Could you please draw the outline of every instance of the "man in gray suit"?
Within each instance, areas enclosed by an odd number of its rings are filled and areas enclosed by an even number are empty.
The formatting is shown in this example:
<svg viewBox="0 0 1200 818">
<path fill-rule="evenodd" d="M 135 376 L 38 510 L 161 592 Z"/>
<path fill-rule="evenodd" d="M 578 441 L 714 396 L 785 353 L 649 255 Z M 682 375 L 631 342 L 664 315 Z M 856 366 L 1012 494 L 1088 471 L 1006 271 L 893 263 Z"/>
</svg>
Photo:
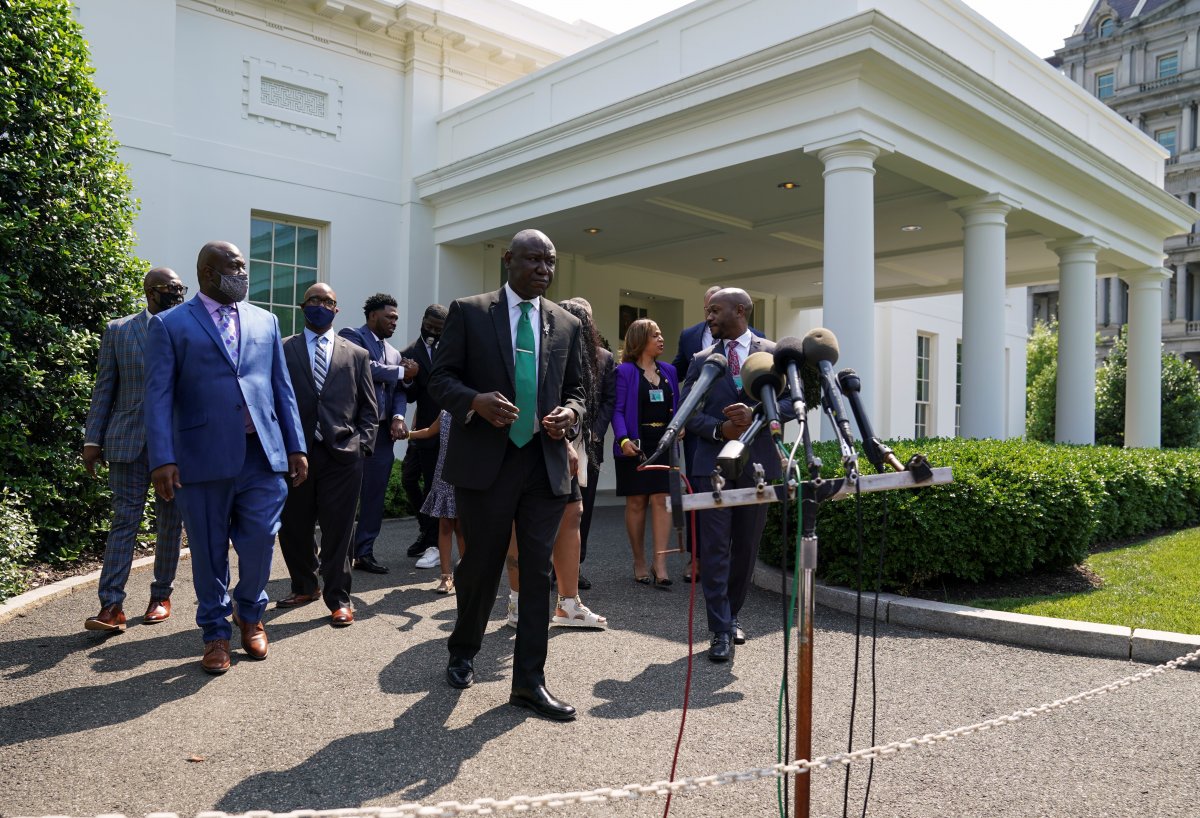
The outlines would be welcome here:
<svg viewBox="0 0 1200 818">
<path fill-rule="evenodd" d="M 85 428 L 85 443 L 82 456 L 86 469 L 94 478 L 97 463 L 104 464 L 107 458 L 114 513 L 106 546 L 99 587 L 100 613 L 84 621 L 87 631 L 122 632 L 126 625 L 123 603 L 138 531 L 143 516 L 150 479 L 143 407 L 143 349 L 149 317 L 181 303 L 188 289 L 172 269 L 161 267 L 150 270 L 143 279 L 147 309 L 109 322 L 101 342 L 98 373 Z M 150 601 L 142 622 L 157 623 L 170 616 L 170 599 L 180 551 L 182 519 L 175 502 L 155 497 L 156 539 L 154 574 Z"/>
<path fill-rule="evenodd" d="M 309 458 L 309 477 L 303 484 L 291 487 L 281 516 L 280 547 L 291 577 L 291 595 L 276 604 L 282 608 L 301 606 L 323 595 L 318 583 L 318 567 L 324 584 L 323 596 L 335 628 L 349 626 L 354 620 L 351 599 L 350 549 L 356 504 L 362 478 L 364 458 L 371 456 L 379 417 L 367 351 L 334 334 L 333 321 L 338 310 L 335 291 L 322 282 L 307 289 L 301 306 L 305 316 L 305 331 L 283 340 L 284 357 L 294 389 Z M 319 522 L 322 529 L 319 560 L 313 527 Z"/>
</svg>

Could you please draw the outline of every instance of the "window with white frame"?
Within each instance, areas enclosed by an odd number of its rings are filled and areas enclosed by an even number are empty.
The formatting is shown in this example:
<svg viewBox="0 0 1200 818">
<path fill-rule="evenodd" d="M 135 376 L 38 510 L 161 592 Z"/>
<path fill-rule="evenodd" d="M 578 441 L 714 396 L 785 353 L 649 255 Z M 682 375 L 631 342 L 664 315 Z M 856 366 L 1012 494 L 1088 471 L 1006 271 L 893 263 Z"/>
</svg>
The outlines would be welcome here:
<svg viewBox="0 0 1200 818">
<path fill-rule="evenodd" d="M 1096 96 L 1100 99 L 1108 99 L 1115 95 L 1115 73 L 1112 71 L 1108 71 L 1099 73 L 1095 76 Z"/>
<path fill-rule="evenodd" d="M 1172 157 L 1177 156 L 1177 130 L 1174 126 L 1169 128 L 1159 129 L 1154 132 L 1154 138 L 1161 146 L 1168 150 Z"/>
<path fill-rule="evenodd" d="M 931 432 L 931 386 L 932 372 L 931 368 L 932 342 L 932 337 L 928 335 L 917 334 L 916 363 L 916 394 L 914 424 L 914 438 L 928 437 Z"/>
<path fill-rule="evenodd" d="M 1156 60 L 1156 75 L 1158 79 L 1162 79 L 1176 76 L 1179 72 L 1179 52 L 1172 52 L 1167 54 L 1159 55 Z"/>
<path fill-rule="evenodd" d="M 280 217 L 254 214 L 251 219 L 251 232 L 249 262 L 249 302 L 270 311 L 279 319 L 281 333 L 286 336 L 303 330 L 304 322 L 299 305 L 306 290 L 320 279 L 321 240 L 322 232 L 320 226 Z"/>
</svg>

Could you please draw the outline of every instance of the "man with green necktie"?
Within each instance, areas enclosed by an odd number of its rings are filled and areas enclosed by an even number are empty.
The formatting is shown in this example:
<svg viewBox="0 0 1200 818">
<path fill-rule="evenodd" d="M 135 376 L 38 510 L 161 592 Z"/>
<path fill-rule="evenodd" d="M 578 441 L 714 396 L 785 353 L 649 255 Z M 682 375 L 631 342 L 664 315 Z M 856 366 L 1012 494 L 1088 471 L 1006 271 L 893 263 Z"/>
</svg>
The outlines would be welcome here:
<svg viewBox="0 0 1200 818">
<path fill-rule="evenodd" d="M 566 436 L 577 432 L 584 417 L 580 325 L 577 319 L 544 297 L 554 275 L 556 258 L 553 243 L 536 229 L 517 233 L 503 259 L 509 280 L 498 291 L 456 300 L 449 309 L 428 389 L 436 402 L 453 417 L 442 477 L 456 487 L 456 506 L 468 547 L 455 572 L 458 618 L 449 642 L 448 683 L 459 690 L 474 684 L 474 662 L 495 600 L 511 531 L 515 525 L 519 555 L 521 594 L 510 703 L 555 720 L 573 720 L 575 708 L 556 699 L 546 688 L 544 672 L 548 631 L 551 550 L 571 489 Z"/>
</svg>

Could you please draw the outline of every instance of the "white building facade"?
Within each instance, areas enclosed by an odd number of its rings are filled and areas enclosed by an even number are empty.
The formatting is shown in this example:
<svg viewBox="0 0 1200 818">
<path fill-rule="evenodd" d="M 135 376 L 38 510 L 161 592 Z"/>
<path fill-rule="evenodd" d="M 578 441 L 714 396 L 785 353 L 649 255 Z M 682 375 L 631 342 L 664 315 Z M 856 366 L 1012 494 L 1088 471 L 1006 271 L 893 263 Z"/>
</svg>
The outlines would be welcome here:
<svg viewBox="0 0 1200 818">
<path fill-rule="evenodd" d="M 1130 445 L 1158 444 L 1157 362 L 1165 237 L 1188 229 L 1192 212 L 1162 190 L 1164 150 L 957 0 L 845 0 L 836 4 L 789 0 L 701 0 L 620 36 L 555 20 L 504 0 L 128 0 L 120 4 L 79 0 L 79 13 L 142 209 L 138 225 L 141 255 L 195 282 L 192 260 L 203 242 L 221 238 L 239 244 L 251 262 L 251 300 L 274 308 L 287 330 L 294 326 L 298 296 L 312 280 L 328 281 L 339 294 L 341 326 L 361 323 L 360 304 L 375 291 L 391 292 L 402 304 L 397 341 L 414 338 L 424 306 L 499 286 L 504 243 L 521 227 L 539 227 L 551 237 L 561 254 L 553 296 L 588 298 L 603 334 L 619 348 L 621 315 L 657 319 L 672 345 L 681 328 L 700 320 L 703 292 L 714 283 L 745 288 L 756 300 L 755 324 L 776 339 L 824 324 L 838 334 L 842 365 L 858 370 L 880 435 L 1008 437 L 1024 433 L 1025 284 L 1061 279 L 1062 299 L 1087 319 L 1061 317 L 1060 439 L 1089 443 L 1096 280 L 1114 274 L 1130 283 Z"/>
</svg>

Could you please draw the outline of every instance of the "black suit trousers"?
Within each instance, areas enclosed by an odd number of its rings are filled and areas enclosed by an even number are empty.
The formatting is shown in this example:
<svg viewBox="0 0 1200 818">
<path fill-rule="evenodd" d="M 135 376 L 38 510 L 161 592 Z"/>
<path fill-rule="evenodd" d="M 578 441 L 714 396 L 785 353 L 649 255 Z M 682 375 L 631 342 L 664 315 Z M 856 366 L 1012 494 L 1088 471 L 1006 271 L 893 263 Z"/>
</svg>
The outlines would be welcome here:
<svg viewBox="0 0 1200 818">
<path fill-rule="evenodd" d="M 589 460 L 587 474 L 587 486 L 581 487 L 583 510 L 580 523 L 580 564 L 586 560 L 588 539 L 596 496 L 597 486 L 600 475 L 600 464 Z"/>
<path fill-rule="evenodd" d="M 539 434 L 521 449 L 508 442 L 495 483 L 483 491 L 456 487 L 456 507 L 467 549 L 455 571 L 458 617 L 447 646 L 452 657 L 471 659 L 478 653 L 499 586 L 512 529 L 515 524 L 519 558 L 520 594 L 518 606 L 519 621 L 514 654 L 513 686 L 543 685 L 548 639 L 551 552 L 569 495 L 555 495 L 551 490 L 543 448 L 544 435 Z M 547 441 L 546 445 L 562 446 L 560 442 Z"/>
<path fill-rule="evenodd" d="M 350 550 L 354 529 L 354 520 L 363 472 L 363 458 L 345 462 L 335 460 L 323 444 L 315 443 L 308 454 L 309 471 L 307 479 L 298 486 L 289 486 L 288 496 L 282 513 L 279 537 L 281 550 L 291 578 L 291 591 L 298 594 L 313 594 L 318 588 L 318 569 L 324 586 L 323 599 L 331 611 L 351 604 Z M 314 529 L 316 522 L 321 525 L 319 561 Z"/>
<path fill-rule="evenodd" d="M 420 531 L 419 540 L 427 547 L 437 547 L 438 539 L 438 519 L 424 514 L 420 510 L 429 491 L 432 487 L 440 446 L 417 446 L 415 442 L 409 443 L 402 466 L 402 485 L 406 496 L 415 509 Z M 440 439 L 436 437 L 432 439 L 436 445 Z"/>
<path fill-rule="evenodd" d="M 767 514 L 767 504 L 748 505 L 700 510 L 696 514 L 696 525 L 698 529 L 698 551 L 702 568 L 700 583 L 704 592 L 709 630 L 715 633 L 730 632 L 748 593 Z M 695 494 L 712 492 L 712 478 L 695 476 L 691 480 Z M 727 483 L 726 488 L 743 488 L 757 485 L 748 468 L 738 479 Z"/>
</svg>

